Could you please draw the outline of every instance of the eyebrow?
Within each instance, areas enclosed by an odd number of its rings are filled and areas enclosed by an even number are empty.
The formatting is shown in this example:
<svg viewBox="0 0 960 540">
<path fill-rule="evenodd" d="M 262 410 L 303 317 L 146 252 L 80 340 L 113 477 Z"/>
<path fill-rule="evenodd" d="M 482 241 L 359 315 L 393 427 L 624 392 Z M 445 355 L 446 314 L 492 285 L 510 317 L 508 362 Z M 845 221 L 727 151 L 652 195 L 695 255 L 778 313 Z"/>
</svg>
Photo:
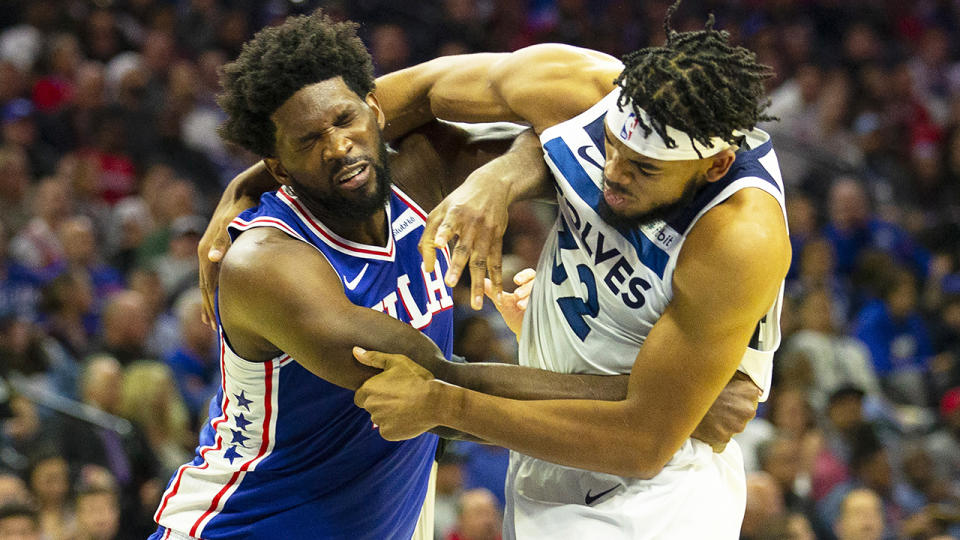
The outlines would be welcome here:
<svg viewBox="0 0 960 540">
<path fill-rule="evenodd" d="M 329 127 L 322 130 L 313 130 L 294 139 L 300 144 L 307 142 L 315 138 L 317 138 L 325 134 L 330 129 Z M 332 124 L 335 124 L 344 119 L 352 113 L 350 110 L 341 110 L 337 112 Z"/>
<path fill-rule="evenodd" d="M 628 161 L 646 172 L 655 174 L 656 173 L 662 172 L 662 168 L 648 162 L 631 159 L 628 159 Z M 604 138 L 608 143 L 613 144 L 613 141 L 610 136 L 607 128 L 605 126 L 604 130 Z"/>
</svg>

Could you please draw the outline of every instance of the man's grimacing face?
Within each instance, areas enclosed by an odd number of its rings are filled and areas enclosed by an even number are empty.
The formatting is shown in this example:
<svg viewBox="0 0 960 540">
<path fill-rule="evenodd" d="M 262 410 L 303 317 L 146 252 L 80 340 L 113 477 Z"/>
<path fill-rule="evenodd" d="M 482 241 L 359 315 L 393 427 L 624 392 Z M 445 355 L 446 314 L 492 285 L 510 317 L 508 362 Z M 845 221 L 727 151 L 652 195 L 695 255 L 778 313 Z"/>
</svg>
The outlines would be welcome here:
<svg viewBox="0 0 960 540">
<path fill-rule="evenodd" d="M 669 218 L 691 202 L 698 190 L 708 182 L 707 172 L 714 166 L 715 158 L 692 160 L 668 161 L 650 158 L 634 151 L 610 133 L 609 128 L 604 126 L 606 159 L 603 174 L 603 196 L 600 200 L 598 211 L 605 220 L 614 225 L 633 227 Z"/>
<path fill-rule="evenodd" d="M 339 218 L 355 220 L 368 217 L 383 207 L 389 194 L 390 179 L 386 161 L 386 147 L 382 137 L 383 115 L 372 93 L 363 100 L 346 85 L 340 76 L 301 88 L 277 109 L 271 117 L 276 127 L 276 160 L 266 160 L 273 171 L 278 165 L 282 173 L 273 172 L 280 182 L 293 187 L 296 194 L 314 208 L 318 207 L 328 214 Z"/>
</svg>

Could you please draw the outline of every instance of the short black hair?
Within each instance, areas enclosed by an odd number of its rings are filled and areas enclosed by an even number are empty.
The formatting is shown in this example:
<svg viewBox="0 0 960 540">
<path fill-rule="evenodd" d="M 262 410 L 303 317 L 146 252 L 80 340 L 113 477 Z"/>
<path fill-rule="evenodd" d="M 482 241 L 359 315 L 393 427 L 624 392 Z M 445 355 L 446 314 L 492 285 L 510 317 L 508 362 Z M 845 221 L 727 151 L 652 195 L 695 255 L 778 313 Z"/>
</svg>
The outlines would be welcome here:
<svg viewBox="0 0 960 540">
<path fill-rule="evenodd" d="M 757 62 L 755 53 L 747 49 L 729 44 L 729 33 L 713 29 L 714 19 L 712 13 L 702 31 L 676 32 L 670 26 L 670 19 L 680 5 L 679 0 L 668 9 L 664 24 L 667 40 L 664 46 L 643 48 L 628 54 L 622 59 L 626 67 L 614 82 L 623 89 L 618 105 L 623 107 L 629 99 L 634 106 L 646 110 L 652 125 L 639 121 L 646 137 L 655 131 L 669 148 L 676 148 L 676 143 L 666 132 L 667 125 L 685 132 L 689 137 L 707 147 L 712 147 L 710 138 L 717 137 L 736 145 L 738 138 L 733 135 L 734 130 L 747 131 L 753 129 L 758 122 L 776 119 L 762 113 L 769 104 L 765 97 L 764 81 L 773 75 L 772 69 Z"/>
<path fill-rule="evenodd" d="M 229 116 L 218 132 L 226 140 L 237 144 L 261 156 L 273 156 L 275 152 L 275 127 L 270 116 L 295 93 L 306 86 L 339 76 L 354 93 L 363 98 L 374 89 L 375 83 L 371 56 L 356 33 L 358 25 L 350 21 L 337 22 L 318 10 L 311 14 L 290 17 L 281 25 L 262 30 L 243 46 L 238 58 L 225 66 L 221 75 L 222 92 L 216 101 Z"/>
<path fill-rule="evenodd" d="M 35 525 L 39 526 L 39 518 L 37 510 L 31 505 L 21 502 L 10 502 L 0 506 L 0 520 L 7 519 L 13 517 L 28 517 Z"/>
</svg>

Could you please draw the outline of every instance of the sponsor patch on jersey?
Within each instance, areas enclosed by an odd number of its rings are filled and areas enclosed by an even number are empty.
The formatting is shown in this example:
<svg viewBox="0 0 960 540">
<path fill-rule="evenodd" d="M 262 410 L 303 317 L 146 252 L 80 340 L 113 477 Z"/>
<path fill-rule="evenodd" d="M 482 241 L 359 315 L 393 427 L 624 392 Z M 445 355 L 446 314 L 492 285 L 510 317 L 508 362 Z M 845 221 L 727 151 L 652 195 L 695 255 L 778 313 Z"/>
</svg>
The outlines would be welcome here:
<svg viewBox="0 0 960 540">
<path fill-rule="evenodd" d="M 642 225 L 641 230 L 645 236 L 651 240 L 656 245 L 665 251 L 669 251 L 675 247 L 681 235 L 662 220 L 659 220 L 651 223 Z"/>
<path fill-rule="evenodd" d="M 392 231 L 394 236 L 394 240 L 398 241 L 409 233 L 417 228 L 417 225 L 422 222 L 411 208 L 408 208 L 395 219 L 392 224 Z"/>
</svg>

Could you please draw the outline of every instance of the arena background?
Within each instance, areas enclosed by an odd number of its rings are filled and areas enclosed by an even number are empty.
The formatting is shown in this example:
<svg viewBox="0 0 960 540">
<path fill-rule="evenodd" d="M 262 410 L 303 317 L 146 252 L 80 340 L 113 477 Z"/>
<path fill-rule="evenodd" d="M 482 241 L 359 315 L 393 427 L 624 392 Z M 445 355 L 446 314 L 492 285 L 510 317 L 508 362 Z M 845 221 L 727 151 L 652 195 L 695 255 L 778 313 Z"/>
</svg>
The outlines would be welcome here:
<svg viewBox="0 0 960 540">
<path fill-rule="evenodd" d="M 219 378 L 213 332 L 199 321 L 196 244 L 224 184 L 254 160 L 218 139 L 217 71 L 258 28 L 322 6 L 332 16 L 358 21 L 379 75 L 440 55 L 507 50 L 547 41 L 585 46 L 616 55 L 662 41 L 666 1 L 594 0 L 267 1 L 237 0 L 1 0 L 0 5 L 0 329 L 0 524 L 25 503 L 38 509 L 44 539 L 143 538 L 152 530 L 150 516 L 172 470 L 190 458 L 203 412 Z M 788 189 L 789 223 L 794 248 L 773 397 L 739 438 L 747 459 L 749 497 L 742 538 L 871 538 L 854 532 L 875 527 L 886 538 L 960 538 L 960 133 L 960 3 L 955 0 L 687 0 L 674 21 L 678 30 L 699 27 L 713 11 L 718 25 L 777 71 L 769 86 L 772 113 L 781 120 L 768 124 Z M 443 459 L 438 487 L 437 538 L 490 539 L 498 537 L 506 452 L 498 448 L 458 444 Z M 498 361 L 513 355 L 514 341 L 489 306 L 479 313 L 458 307 L 455 351 L 472 360 Z M 508 273 L 534 264 L 553 211 L 548 204 L 528 203 L 513 207 L 504 263 Z"/>
</svg>

